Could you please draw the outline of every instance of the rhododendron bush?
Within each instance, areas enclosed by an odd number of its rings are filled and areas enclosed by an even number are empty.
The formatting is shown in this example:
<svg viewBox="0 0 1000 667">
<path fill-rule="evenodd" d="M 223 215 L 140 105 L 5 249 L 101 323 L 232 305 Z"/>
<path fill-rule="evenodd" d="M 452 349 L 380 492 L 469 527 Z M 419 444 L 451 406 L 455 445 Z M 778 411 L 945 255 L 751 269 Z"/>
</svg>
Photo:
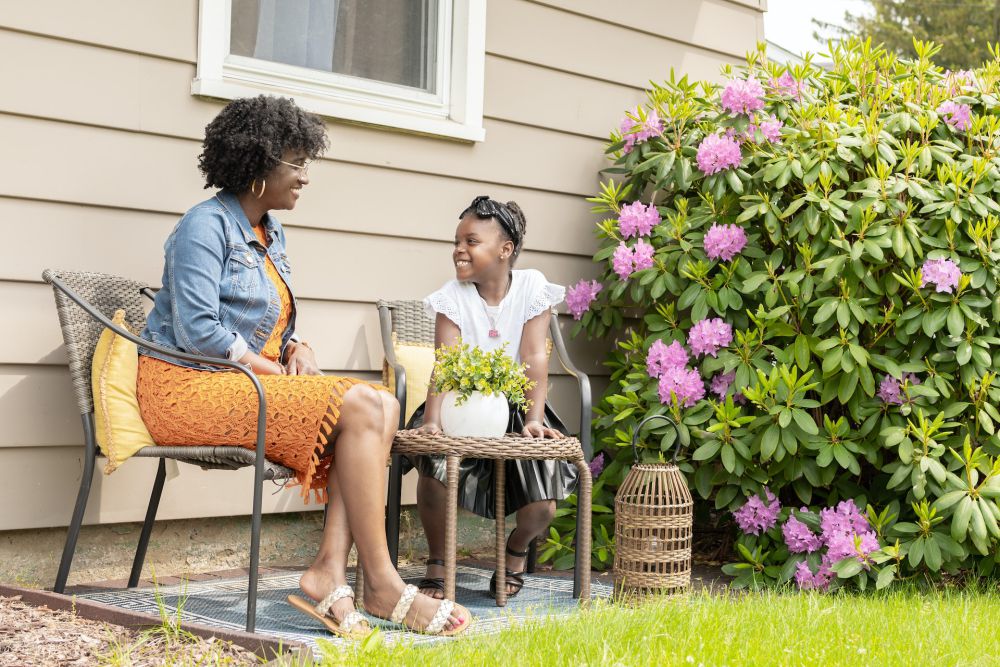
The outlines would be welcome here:
<svg viewBox="0 0 1000 667">
<path fill-rule="evenodd" d="M 607 456 L 595 502 L 607 508 L 633 459 L 629 443 L 638 422 L 651 414 L 670 414 L 680 426 L 680 464 L 696 497 L 735 517 L 739 562 L 726 568 L 747 586 L 789 581 L 807 589 L 845 583 L 882 585 L 915 571 L 935 573 L 973 567 L 990 572 L 999 559 L 1000 387 L 995 371 L 1000 355 L 1000 85 L 1000 57 L 974 72 L 946 72 L 933 64 L 934 45 L 917 43 L 917 59 L 903 60 L 861 42 L 833 46 L 829 71 L 806 64 L 785 68 L 753 52 L 746 68 L 726 71 L 721 85 L 674 78 L 650 89 L 646 103 L 627 112 L 606 150 L 613 163 L 597 197 L 600 279 L 577 286 L 570 308 L 587 335 L 617 341 L 610 358 L 611 386 L 596 410 L 596 448 Z M 647 461 L 667 456 L 677 437 L 668 424 L 640 434 Z M 566 521 L 550 543 L 568 545 Z"/>
</svg>

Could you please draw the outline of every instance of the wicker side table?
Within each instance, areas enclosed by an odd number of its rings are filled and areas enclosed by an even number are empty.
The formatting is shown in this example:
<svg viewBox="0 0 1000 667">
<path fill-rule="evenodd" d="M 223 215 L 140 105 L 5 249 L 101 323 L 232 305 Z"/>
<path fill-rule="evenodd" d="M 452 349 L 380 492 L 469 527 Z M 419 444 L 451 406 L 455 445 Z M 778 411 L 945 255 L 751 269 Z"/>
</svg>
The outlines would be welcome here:
<svg viewBox="0 0 1000 667">
<path fill-rule="evenodd" d="M 457 511 L 459 462 L 464 458 L 493 459 L 495 464 L 496 528 L 497 606 L 504 606 L 507 598 L 505 576 L 506 565 L 505 492 L 505 460 L 565 460 L 573 463 L 579 472 L 577 493 L 578 499 L 576 558 L 574 578 L 574 598 L 590 599 L 591 517 L 591 500 L 592 478 L 579 440 L 571 437 L 560 439 L 541 439 L 511 435 L 501 438 L 471 438 L 421 434 L 413 430 L 400 430 L 395 437 L 392 454 L 445 455 L 447 468 L 446 551 L 445 598 L 454 599 L 456 585 Z"/>
</svg>

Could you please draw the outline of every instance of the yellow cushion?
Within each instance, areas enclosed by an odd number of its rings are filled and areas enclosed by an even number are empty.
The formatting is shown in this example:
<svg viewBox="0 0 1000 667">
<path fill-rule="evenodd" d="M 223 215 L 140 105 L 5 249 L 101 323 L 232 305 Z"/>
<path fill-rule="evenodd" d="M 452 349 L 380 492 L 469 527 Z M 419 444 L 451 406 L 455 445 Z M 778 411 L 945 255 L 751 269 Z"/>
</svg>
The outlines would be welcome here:
<svg viewBox="0 0 1000 667">
<path fill-rule="evenodd" d="M 404 368 L 406 376 L 407 391 L 404 409 L 404 418 L 407 423 L 413 413 L 426 399 L 430 379 L 435 359 L 433 346 L 429 345 L 409 344 L 399 344 L 393 335 L 393 346 L 397 362 Z M 393 369 L 386 363 L 384 367 L 384 382 L 388 387 L 390 392 L 395 393 L 395 379 Z"/>
<path fill-rule="evenodd" d="M 109 474 L 141 448 L 155 445 L 141 417 L 136 394 L 136 384 L 138 360 L 137 345 L 105 328 L 96 346 L 92 363 L 92 386 L 97 445 L 108 459 L 104 474 Z M 111 321 L 126 329 L 124 310 L 118 310 Z"/>
</svg>

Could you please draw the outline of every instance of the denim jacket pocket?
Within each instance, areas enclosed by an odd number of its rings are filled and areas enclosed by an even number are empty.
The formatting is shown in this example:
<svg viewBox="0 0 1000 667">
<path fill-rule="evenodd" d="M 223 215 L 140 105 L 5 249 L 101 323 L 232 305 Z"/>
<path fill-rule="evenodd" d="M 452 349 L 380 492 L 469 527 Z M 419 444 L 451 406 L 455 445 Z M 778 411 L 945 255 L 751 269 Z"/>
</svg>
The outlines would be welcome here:
<svg viewBox="0 0 1000 667">
<path fill-rule="evenodd" d="M 229 256 L 227 270 L 229 279 L 241 292 L 253 292 L 258 285 L 259 273 L 258 265 L 260 260 L 251 248 L 245 247 L 234 247 Z"/>
</svg>

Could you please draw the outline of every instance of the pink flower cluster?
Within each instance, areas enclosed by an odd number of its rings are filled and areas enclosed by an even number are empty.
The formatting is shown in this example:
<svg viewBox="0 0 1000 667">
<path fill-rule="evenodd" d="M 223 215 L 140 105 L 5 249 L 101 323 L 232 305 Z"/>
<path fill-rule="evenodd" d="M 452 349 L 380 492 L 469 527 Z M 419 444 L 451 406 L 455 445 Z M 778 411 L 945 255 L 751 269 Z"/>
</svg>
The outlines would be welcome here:
<svg viewBox="0 0 1000 667">
<path fill-rule="evenodd" d="M 674 341 L 668 346 L 661 340 L 655 340 L 647 354 L 647 373 L 653 378 L 658 380 L 658 393 L 661 403 L 669 405 L 676 398 L 677 402 L 684 407 L 691 407 L 704 397 L 705 393 L 704 383 L 697 369 L 687 369 L 689 355 L 680 342 Z"/>
<path fill-rule="evenodd" d="M 717 396 L 720 401 L 724 400 L 729 392 L 729 390 L 735 380 L 736 371 L 731 371 L 727 373 L 719 373 L 714 376 L 710 383 L 710 391 Z M 733 397 L 734 404 L 742 404 L 747 401 L 741 392 L 736 392 Z"/>
<path fill-rule="evenodd" d="M 771 529 L 776 525 L 781 506 L 779 501 L 769 488 L 765 487 L 766 501 L 757 495 L 751 496 L 744 505 L 733 513 L 736 523 L 744 534 L 758 535 Z"/>
<path fill-rule="evenodd" d="M 781 528 L 786 545 L 791 553 L 810 553 L 816 551 L 822 547 L 822 542 L 820 538 L 811 531 L 807 525 L 792 515 Z"/>
<path fill-rule="evenodd" d="M 622 149 L 624 153 L 629 153 L 637 143 L 641 143 L 653 137 L 662 135 L 665 127 L 656 110 L 651 110 L 646 113 L 645 120 L 642 120 L 637 106 L 633 111 L 622 119 L 619 126 L 621 134 L 626 143 Z"/>
<path fill-rule="evenodd" d="M 593 458 L 593 459 L 588 465 L 592 476 L 595 480 L 600 474 L 606 465 L 605 454 L 602 452 Z"/>
<path fill-rule="evenodd" d="M 902 405 L 904 401 L 901 382 L 889 375 L 886 375 L 881 382 L 878 391 L 876 395 L 885 403 L 891 405 Z M 921 384 L 916 375 L 909 373 L 903 376 L 903 379 L 913 385 Z"/>
<path fill-rule="evenodd" d="M 746 134 L 747 141 L 755 141 L 755 131 L 759 129 L 766 141 L 773 143 L 781 142 L 781 129 L 784 123 L 773 115 L 768 118 L 749 125 Z"/>
<path fill-rule="evenodd" d="M 793 97 L 801 101 L 802 89 L 802 84 L 794 79 L 790 72 L 786 72 L 777 78 L 772 78 L 770 85 L 774 90 L 777 95 Z"/>
<path fill-rule="evenodd" d="M 661 220 L 657 208 L 652 204 L 645 205 L 639 201 L 622 206 L 618 219 L 619 229 L 623 237 L 627 239 L 637 236 L 648 236 L 654 227 L 659 224 Z"/>
<path fill-rule="evenodd" d="M 705 251 L 709 258 L 715 260 L 720 258 L 725 261 L 729 261 L 743 250 L 747 242 L 747 236 L 742 227 L 734 224 L 722 224 L 714 223 L 705 234 L 703 242 Z"/>
<path fill-rule="evenodd" d="M 929 283 L 935 285 L 935 291 L 942 293 L 952 293 L 957 287 L 962 273 L 956 263 L 949 259 L 927 259 L 921 269 L 921 287 L 926 287 Z"/>
<path fill-rule="evenodd" d="M 946 123 L 951 127 L 960 131 L 965 131 L 971 126 L 971 109 L 969 105 L 958 103 L 950 100 L 943 103 L 936 109 L 937 113 L 943 116 Z"/>
<path fill-rule="evenodd" d="M 832 507 L 820 510 L 821 535 L 815 535 L 808 526 L 793 515 L 781 528 L 786 545 L 791 553 L 811 553 L 826 547 L 818 570 L 814 573 L 806 562 L 799 563 L 796 568 L 795 580 L 801 590 L 816 589 L 825 590 L 833 576 L 832 566 L 844 558 L 855 557 L 864 564 L 869 554 L 880 548 L 877 536 L 853 500 L 845 500 Z"/>
<path fill-rule="evenodd" d="M 650 347 L 647 356 L 647 373 L 652 377 L 660 377 L 668 369 L 678 367 L 682 368 L 686 366 L 689 360 L 689 355 L 680 342 L 674 341 L 668 346 L 661 340 L 657 339 Z"/>
<path fill-rule="evenodd" d="M 655 251 L 654 247 L 640 238 L 633 249 L 622 242 L 617 247 L 612 257 L 613 268 L 621 280 L 625 280 L 636 271 L 650 268 L 654 265 L 653 256 Z"/>
<path fill-rule="evenodd" d="M 743 159 L 739 144 L 734 138 L 717 134 L 713 134 L 705 137 L 697 149 L 697 155 L 696 159 L 700 170 L 707 175 L 712 175 L 727 169 L 738 167 Z"/>
<path fill-rule="evenodd" d="M 688 341 L 691 351 L 695 356 L 706 355 L 716 357 L 719 349 L 726 347 L 733 341 L 732 326 L 720 318 L 713 318 L 701 320 L 693 325 L 688 334 Z"/>
<path fill-rule="evenodd" d="M 675 396 L 679 404 L 685 407 L 691 407 L 704 397 L 705 393 L 704 383 L 698 371 L 694 369 L 688 369 L 684 367 L 671 367 L 664 370 L 659 378 L 658 393 L 661 403 L 670 404 Z"/>
<path fill-rule="evenodd" d="M 569 310 L 575 320 L 581 319 L 582 315 L 588 310 L 600 291 L 602 290 L 603 286 L 595 280 L 590 281 L 580 280 L 575 286 L 571 287 L 567 290 L 565 299 Z"/>
<path fill-rule="evenodd" d="M 764 107 L 764 90 L 756 78 L 751 75 L 746 80 L 734 79 L 727 84 L 721 96 L 721 104 L 724 109 L 734 114 L 750 114 Z"/>
</svg>

